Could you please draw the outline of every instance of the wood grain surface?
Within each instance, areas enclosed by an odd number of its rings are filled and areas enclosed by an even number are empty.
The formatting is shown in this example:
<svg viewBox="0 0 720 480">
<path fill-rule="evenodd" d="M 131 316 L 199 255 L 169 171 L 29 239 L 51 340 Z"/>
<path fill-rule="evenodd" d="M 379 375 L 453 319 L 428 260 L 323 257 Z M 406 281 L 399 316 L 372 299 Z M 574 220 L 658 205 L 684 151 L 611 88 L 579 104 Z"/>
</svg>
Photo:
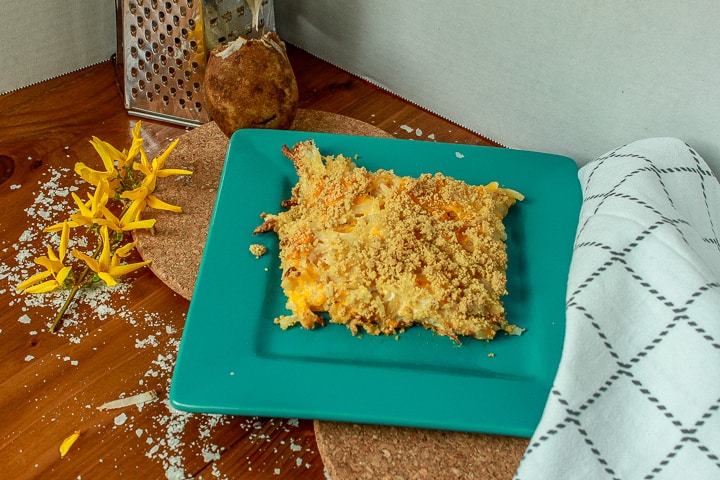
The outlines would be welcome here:
<svg viewBox="0 0 720 480">
<path fill-rule="evenodd" d="M 172 410 L 167 401 L 170 378 L 189 302 L 145 268 L 125 277 L 117 287 L 94 290 L 78 298 L 57 334 L 47 331 L 55 311 L 65 298 L 60 294 L 28 295 L 15 293 L 15 285 L 37 271 L 31 259 L 44 254 L 53 237 L 41 231 L 46 226 L 63 220 L 75 210 L 69 192 L 83 193 L 83 185 L 71 170 L 77 161 L 100 166 L 100 161 L 89 142 L 94 135 L 122 149 L 130 146 L 130 130 L 138 119 L 125 111 L 111 60 L 95 66 L 0 96 L 0 370 L 0 464 L 4 477 L 17 479 L 162 478 L 325 479 L 326 475 L 311 420 L 281 419 L 190 414 Z M 485 139 L 290 46 L 289 52 L 300 90 L 300 107 L 345 115 L 378 127 L 397 138 L 490 145 Z M 187 128 L 145 119 L 142 127 L 148 153 L 159 154 L 174 139 L 186 133 Z M 158 394 L 157 401 L 111 410 L 98 410 L 103 403 L 152 390 Z M 58 449 L 63 439 L 79 429 L 80 438 L 62 459 Z M 136 252 L 128 261 L 141 259 Z"/>
</svg>

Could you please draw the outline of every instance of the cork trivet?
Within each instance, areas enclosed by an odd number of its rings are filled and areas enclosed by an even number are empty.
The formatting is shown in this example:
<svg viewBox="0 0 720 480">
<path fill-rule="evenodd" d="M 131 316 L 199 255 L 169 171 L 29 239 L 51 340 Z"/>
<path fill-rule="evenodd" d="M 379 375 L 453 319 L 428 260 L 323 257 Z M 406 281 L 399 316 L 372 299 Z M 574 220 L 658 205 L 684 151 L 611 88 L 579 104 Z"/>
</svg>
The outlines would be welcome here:
<svg viewBox="0 0 720 480">
<path fill-rule="evenodd" d="M 512 479 L 529 440 L 523 438 L 438 430 L 403 428 L 389 426 L 365 425 L 324 421 L 314 421 L 319 452 L 324 461 L 327 472 L 332 480 L 426 479 L 430 480 L 459 479 Z"/>
<path fill-rule="evenodd" d="M 322 421 L 315 421 L 314 426 L 320 455 L 332 480 L 387 479 L 511 479 L 513 474 L 528 443 L 528 439 L 479 434 Z M 182 206 L 182 214 L 155 210 L 151 213 L 157 220 L 154 233 L 139 231 L 134 233 L 140 255 L 151 261 L 150 268 L 167 286 L 188 300 L 192 297 L 229 140 L 214 123 L 210 122 L 183 135 L 177 147 L 166 161 L 166 168 L 184 168 L 194 171 L 192 176 L 162 178 L 158 185 L 157 195 L 169 203 Z M 345 116 L 324 112 L 299 109 L 292 130 L 299 130 L 365 136 L 392 136 L 378 128 Z"/>
</svg>

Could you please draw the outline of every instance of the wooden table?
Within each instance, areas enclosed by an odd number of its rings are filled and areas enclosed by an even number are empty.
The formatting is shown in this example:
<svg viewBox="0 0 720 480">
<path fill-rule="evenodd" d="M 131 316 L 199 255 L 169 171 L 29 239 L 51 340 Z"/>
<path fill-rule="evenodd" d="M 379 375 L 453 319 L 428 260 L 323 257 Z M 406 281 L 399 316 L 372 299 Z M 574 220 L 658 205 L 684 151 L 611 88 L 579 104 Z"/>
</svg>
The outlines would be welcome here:
<svg viewBox="0 0 720 480">
<path fill-rule="evenodd" d="M 75 303 L 59 333 L 49 333 L 49 325 L 62 297 L 17 294 L 14 286 L 34 272 L 32 258 L 46 254 L 49 237 L 40 228 L 64 220 L 75 208 L 68 192 L 79 185 L 72 168 L 79 160 L 99 167 L 99 158 L 88 141 L 94 135 L 120 148 L 129 148 L 131 128 L 138 119 L 125 111 L 111 60 L 55 79 L 0 96 L 0 298 L 0 370 L 0 466 L 5 479 L 44 478 L 70 479 L 115 478 L 325 479 L 311 421 L 188 414 L 171 410 L 167 398 L 172 368 L 189 303 L 145 268 L 123 278 L 119 287 L 94 292 Z M 301 108 L 337 113 L 364 121 L 400 138 L 491 146 L 489 141 L 290 46 L 289 52 L 300 90 Z M 184 127 L 143 119 L 143 134 L 149 154 L 159 154 L 169 143 L 186 131 Z M 149 403 L 110 410 L 97 410 L 105 402 L 153 390 L 159 398 Z M 60 442 L 78 429 L 82 433 L 65 458 L 59 455 Z M 139 261 L 136 253 L 127 260 Z"/>
</svg>

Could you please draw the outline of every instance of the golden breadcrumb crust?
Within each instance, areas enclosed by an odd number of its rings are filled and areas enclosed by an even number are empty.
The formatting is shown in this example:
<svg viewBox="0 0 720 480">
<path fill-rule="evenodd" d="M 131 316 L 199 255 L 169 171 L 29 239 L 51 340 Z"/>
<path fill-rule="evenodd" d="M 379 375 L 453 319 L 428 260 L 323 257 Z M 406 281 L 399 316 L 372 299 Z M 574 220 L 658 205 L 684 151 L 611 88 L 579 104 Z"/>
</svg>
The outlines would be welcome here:
<svg viewBox="0 0 720 480">
<path fill-rule="evenodd" d="M 255 233 L 273 230 L 279 237 L 282 278 L 281 285 L 288 299 L 287 307 L 293 314 L 275 319 L 284 329 L 297 323 L 308 329 L 325 322 L 318 312 L 326 312 L 331 322 L 347 325 L 354 335 L 363 330 L 368 333 L 392 335 L 417 323 L 456 340 L 460 335 L 491 340 L 500 329 L 515 335 L 523 330 L 507 323 L 500 297 L 506 294 L 506 236 L 502 219 L 516 200 L 522 200 L 522 195 L 493 183 L 478 187 L 440 174 L 422 174 L 418 178 L 398 176 L 389 170 L 368 171 L 342 155 L 323 157 L 312 139 L 282 150 L 294 163 L 299 179 L 292 191 L 292 198 L 282 204 L 289 209 L 276 214 L 262 214 L 264 222 Z"/>
</svg>

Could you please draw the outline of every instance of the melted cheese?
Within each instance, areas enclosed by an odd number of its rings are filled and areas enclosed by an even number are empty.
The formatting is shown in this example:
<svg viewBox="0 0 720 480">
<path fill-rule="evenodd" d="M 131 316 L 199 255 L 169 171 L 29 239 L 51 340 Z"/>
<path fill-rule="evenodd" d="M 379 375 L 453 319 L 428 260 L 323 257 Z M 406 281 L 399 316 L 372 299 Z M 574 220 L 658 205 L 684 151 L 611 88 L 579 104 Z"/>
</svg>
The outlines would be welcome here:
<svg viewBox="0 0 720 480">
<path fill-rule="evenodd" d="M 523 195 L 494 183 L 483 186 L 473 186 L 440 174 L 424 174 L 417 178 L 399 176 L 388 170 L 369 171 L 343 156 L 323 157 L 312 140 L 283 151 L 294 163 L 300 179 L 293 189 L 288 211 L 263 215 L 265 222 L 257 231 L 275 230 L 279 238 L 283 288 L 291 314 L 275 319 L 284 329 L 298 323 L 308 329 L 325 323 L 319 312 L 327 312 L 331 322 L 346 324 L 353 334 L 360 332 L 392 335 L 416 323 L 457 340 L 460 335 L 491 340 L 499 330 L 518 335 L 523 330 L 508 323 L 500 297 L 506 294 L 506 235 L 502 220 L 508 210 Z"/>
</svg>

